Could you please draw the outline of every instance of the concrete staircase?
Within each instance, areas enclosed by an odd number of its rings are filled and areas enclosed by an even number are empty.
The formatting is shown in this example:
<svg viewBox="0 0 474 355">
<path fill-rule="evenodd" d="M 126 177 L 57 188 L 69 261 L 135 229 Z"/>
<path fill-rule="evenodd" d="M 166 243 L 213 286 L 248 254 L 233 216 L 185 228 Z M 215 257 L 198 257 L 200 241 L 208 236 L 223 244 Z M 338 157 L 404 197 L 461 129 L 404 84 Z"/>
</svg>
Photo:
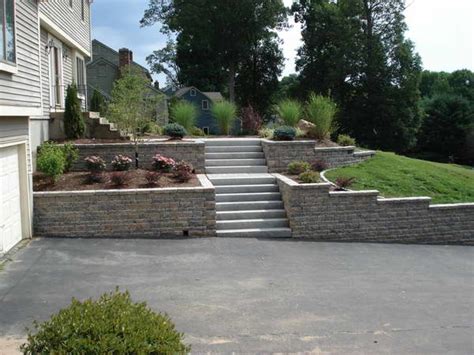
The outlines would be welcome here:
<svg viewBox="0 0 474 355">
<path fill-rule="evenodd" d="M 100 116 L 100 114 L 96 112 L 84 112 L 84 117 L 86 125 L 86 136 L 90 138 L 103 139 L 124 139 L 125 137 L 121 133 L 116 127 L 114 123 L 109 122 L 106 118 Z"/>
<path fill-rule="evenodd" d="M 208 139 L 206 143 L 206 173 L 216 189 L 217 231 L 217 235 L 221 237 L 280 237 L 284 238 L 291 237 L 291 233 L 276 179 L 268 173 L 260 139 Z"/>
</svg>

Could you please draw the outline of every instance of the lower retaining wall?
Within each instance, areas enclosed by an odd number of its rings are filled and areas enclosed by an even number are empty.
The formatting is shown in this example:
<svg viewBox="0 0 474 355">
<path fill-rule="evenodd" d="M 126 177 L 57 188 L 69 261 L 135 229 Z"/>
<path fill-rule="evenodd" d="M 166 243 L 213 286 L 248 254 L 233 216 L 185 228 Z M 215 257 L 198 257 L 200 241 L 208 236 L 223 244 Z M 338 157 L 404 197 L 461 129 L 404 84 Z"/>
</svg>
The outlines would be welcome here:
<svg viewBox="0 0 474 355">
<path fill-rule="evenodd" d="M 310 162 L 316 160 L 324 160 L 329 168 L 333 168 L 357 163 L 370 158 L 375 155 L 375 151 L 355 151 L 355 147 L 316 147 L 316 142 L 311 140 L 299 141 L 274 141 L 263 139 L 262 145 L 267 163 L 270 172 L 285 172 L 289 163 L 296 160 L 302 160 Z"/>
<path fill-rule="evenodd" d="M 430 205 L 431 199 L 426 197 L 387 199 L 381 198 L 378 191 L 364 191 L 330 192 L 331 184 L 299 184 L 279 174 L 274 174 L 277 178 L 294 238 L 304 238 L 327 241 L 387 242 L 433 244 L 457 244 L 474 245 L 474 203 L 443 205 Z"/>
<path fill-rule="evenodd" d="M 152 164 L 152 159 L 155 154 L 158 154 L 178 160 L 184 160 L 192 164 L 197 173 L 204 173 L 205 169 L 205 142 L 198 140 L 193 141 L 163 141 L 145 142 L 139 144 L 139 153 L 140 167 L 145 168 L 150 168 Z M 111 143 L 89 144 L 75 144 L 79 151 L 79 157 L 72 169 L 74 171 L 81 171 L 86 170 L 86 165 L 83 159 L 91 155 L 98 155 L 105 160 L 109 168 L 111 162 L 115 156 L 120 154 L 129 156 L 134 159 L 135 151 L 134 143 L 126 142 L 128 143 Z"/>
<path fill-rule="evenodd" d="M 75 237 L 118 238 L 122 237 L 137 238 L 180 237 L 186 236 L 195 237 L 210 237 L 215 236 L 216 223 L 215 196 L 215 188 L 204 175 L 198 175 L 202 187 L 170 188 L 119 190 L 79 191 L 65 192 L 34 192 L 34 235 L 38 237 Z"/>
</svg>

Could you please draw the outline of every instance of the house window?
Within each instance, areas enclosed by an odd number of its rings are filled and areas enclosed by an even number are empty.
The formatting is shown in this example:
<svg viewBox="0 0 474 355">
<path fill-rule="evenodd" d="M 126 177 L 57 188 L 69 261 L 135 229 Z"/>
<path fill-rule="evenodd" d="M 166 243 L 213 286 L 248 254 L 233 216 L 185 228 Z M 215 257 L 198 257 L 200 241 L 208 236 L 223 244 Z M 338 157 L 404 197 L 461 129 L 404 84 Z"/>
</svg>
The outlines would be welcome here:
<svg viewBox="0 0 474 355">
<path fill-rule="evenodd" d="M 83 22 L 85 19 L 85 0 L 81 0 L 81 18 Z"/>
<path fill-rule="evenodd" d="M 8 62 L 12 63 L 16 63 L 16 56 L 15 33 L 15 9 L 14 0 L 0 0 L 0 61 Z"/>
<path fill-rule="evenodd" d="M 191 89 L 190 92 L 190 96 L 196 96 L 196 90 L 195 89 Z"/>
<path fill-rule="evenodd" d="M 85 76 L 85 66 L 84 59 L 80 57 L 77 56 L 75 66 L 76 64 L 76 84 L 78 89 L 78 93 L 84 95 L 85 93 L 85 87 L 86 83 Z"/>
<path fill-rule="evenodd" d="M 202 100 L 202 109 L 205 110 L 209 110 L 209 101 L 207 100 Z"/>
</svg>

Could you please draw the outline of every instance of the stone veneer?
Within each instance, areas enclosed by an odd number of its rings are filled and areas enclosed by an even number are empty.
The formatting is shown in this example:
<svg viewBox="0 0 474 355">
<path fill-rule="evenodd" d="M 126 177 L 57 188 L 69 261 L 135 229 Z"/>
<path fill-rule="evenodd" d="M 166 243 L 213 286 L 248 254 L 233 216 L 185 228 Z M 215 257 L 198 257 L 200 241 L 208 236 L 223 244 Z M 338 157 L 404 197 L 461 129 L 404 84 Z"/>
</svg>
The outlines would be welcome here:
<svg viewBox="0 0 474 355">
<path fill-rule="evenodd" d="M 201 140 L 183 140 L 181 141 L 160 141 L 144 142 L 139 144 L 139 151 L 140 167 L 146 168 L 150 168 L 152 164 L 152 158 L 156 153 L 178 160 L 183 160 L 192 164 L 197 173 L 204 173 L 205 169 L 205 143 Z M 104 159 L 109 167 L 111 162 L 115 156 L 120 154 L 129 156 L 134 159 L 135 149 L 133 143 L 128 142 L 124 143 L 109 143 L 87 144 L 75 144 L 79 151 L 79 157 L 72 169 L 74 171 L 82 171 L 86 169 L 84 158 L 91 155 L 98 155 Z"/>
<path fill-rule="evenodd" d="M 141 238 L 180 237 L 186 236 L 195 237 L 210 237 L 215 236 L 216 225 L 215 190 L 205 175 L 197 175 L 202 185 L 198 187 L 168 188 L 117 190 L 76 191 L 64 192 L 34 192 L 34 236 L 39 237 L 78 237 L 117 238 L 122 237 Z"/>
<path fill-rule="evenodd" d="M 375 155 L 375 151 L 355 151 L 355 147 L 351 146 L 347 147 L 316 147 L 316 142 L 312 140 L 297 141 L 275 141 L 262 139 L 262 145 L 265 155 L 268 167 L 270 172 L 282 172 L 286 171 L 288 164 L 293 161 L 298 160 L 303 160 L 309 162 L 320 159 L 325 161 L 329 168 L 333 168 L 357 163 L 365 160 Z"/>
<path fill-rule="evenodd" d="M 313 184 L 300 184 L 279 174 L 274 174 L 277 178 L 292 232 L 293 237 L 329 241 L 388 242 L 431 244 L 459 244 L 474 245 L 474 203 L 468 203 L 444 205 L 430 205 L 431 199 L 427 197 L 407 198 L 385 198 L 379 197 L 379 191 L 355 191 L 333 192 L 329 191 L 331 184 L 327 183 Z"/>
</svg>

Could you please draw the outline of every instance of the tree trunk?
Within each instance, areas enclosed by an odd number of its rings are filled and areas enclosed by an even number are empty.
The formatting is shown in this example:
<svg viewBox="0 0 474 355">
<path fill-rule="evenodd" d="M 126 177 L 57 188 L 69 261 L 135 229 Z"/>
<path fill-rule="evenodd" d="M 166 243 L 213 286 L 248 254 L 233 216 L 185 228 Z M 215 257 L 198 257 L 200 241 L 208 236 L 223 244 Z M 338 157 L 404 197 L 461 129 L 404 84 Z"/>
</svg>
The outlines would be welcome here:
<svg viewBox="0 0 474 355">
<path fill-rule="evenodd" d="M 229 67 L 229 76 L 228 80 L 229 92 L 229 99 L 231 102 L 235 102 L 235 80 L 236 72 L 235 63 L 231 63 Z"/>
</svg>

